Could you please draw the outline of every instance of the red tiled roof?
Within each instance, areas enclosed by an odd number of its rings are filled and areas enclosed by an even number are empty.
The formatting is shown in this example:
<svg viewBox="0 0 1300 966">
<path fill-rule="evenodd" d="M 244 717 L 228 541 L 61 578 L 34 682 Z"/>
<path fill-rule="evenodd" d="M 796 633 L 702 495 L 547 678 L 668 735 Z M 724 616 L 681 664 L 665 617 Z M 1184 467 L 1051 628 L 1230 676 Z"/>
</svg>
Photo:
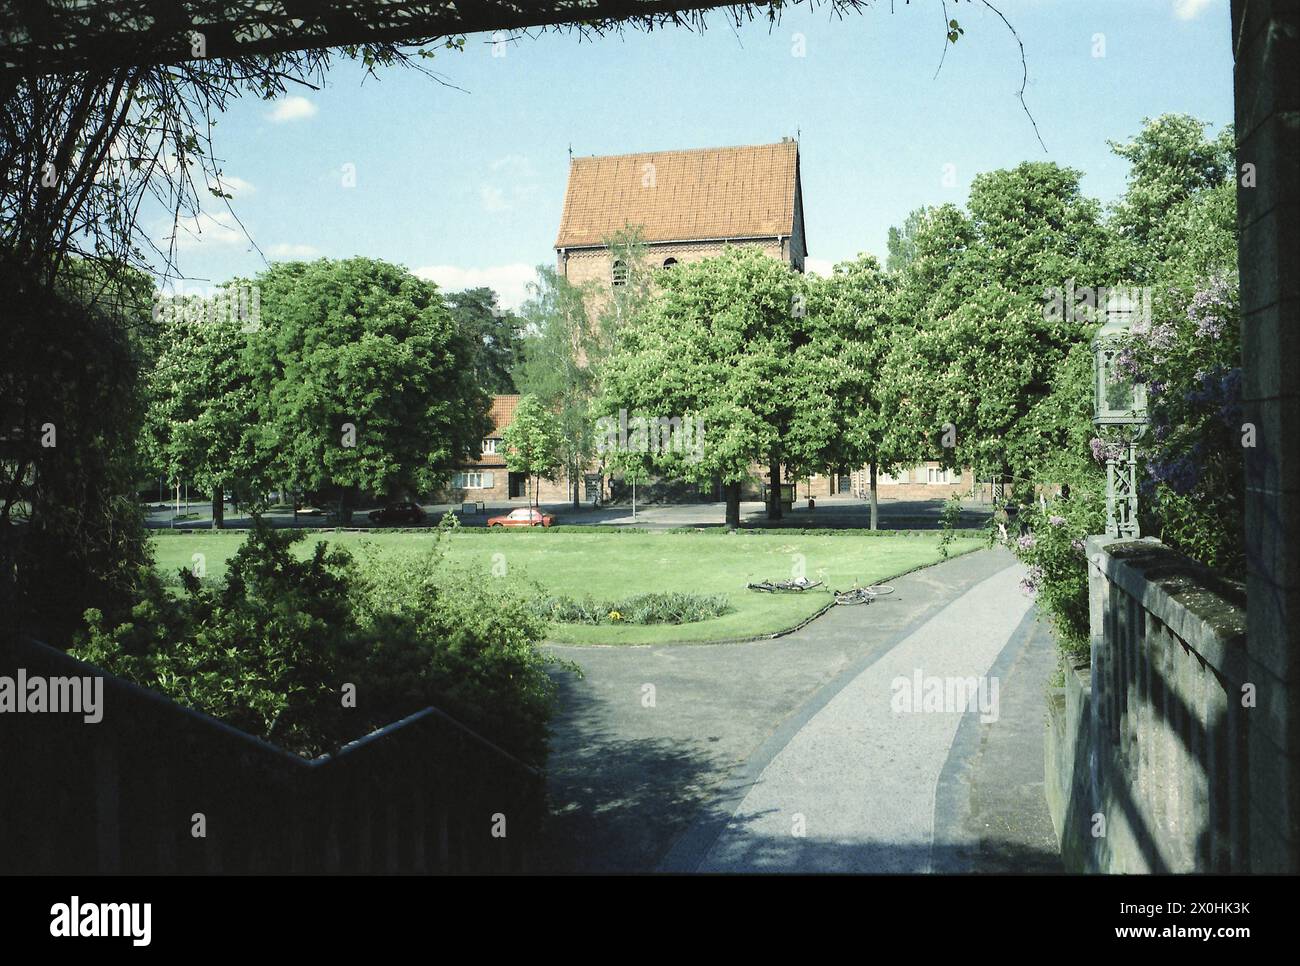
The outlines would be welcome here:
<svg viewBox="0 0 1300 966">
<path fill-rule="evenodd" d="M 493 395 L 490 413 L 493 427 L 487 438 L 500 439 L 503 431 L 510 423 L 521 398 L 518 394 Z M 470 460 L 467 465 L 488 468 L 502 468 L 506 465 L 503 451 L 496 454 L 482 454 L 476 459 Z"/>
<path fill-rule="evenodd" d="M 600 246 L 616 233 L 630 226 L 640 226 L 643 242 L 790 236 L 794 230 L 798 174 L 798 142 L 788 140 L 772 144 L 573 158 L 556 248 Z"/>
<path fill-rule="evenodd" d="M 502 432 L 510 423 L 521 399 L 519 394 L 493 395 L 490 413 L 493 425 L 492 437 L 499 438 Z"/>
</svg>

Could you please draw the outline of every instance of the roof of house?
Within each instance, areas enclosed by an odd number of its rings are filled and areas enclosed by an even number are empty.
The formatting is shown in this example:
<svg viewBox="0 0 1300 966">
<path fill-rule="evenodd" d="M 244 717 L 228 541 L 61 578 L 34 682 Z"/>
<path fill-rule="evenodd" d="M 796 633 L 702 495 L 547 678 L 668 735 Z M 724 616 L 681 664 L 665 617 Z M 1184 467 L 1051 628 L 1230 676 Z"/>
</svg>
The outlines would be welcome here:
<svg viewBox="0 0 1300 966">
<path fill-rule="evenodd" d="M 521 399 L 520 394 L 493 395 L 490 413 L 493 429 L 489 438 L 499 438 L 502 432 L 510 423 Z"/>
<path fill-rule="evenodd" d="M 510 423 L 522 397 L 517 394 L 499 394 L 493 396 L 490 411 L 490 415 L 493 427 L 486 438 L 500 439 L 503 431 Z M 477 458 L 470 459 L 463 465 L 485 468 L 504 468 L 506 465 L 503 451 L 495 454 L 480 453 Z"/>
<path fill-rule="evenodd" d="M 791 236 L 794 231 L 799 177 L 798 142 L 791 139 L 771 144 L 572 158 L 557 248 L 602 246 L 616 231 L 639 225 L 644 242 Z"/>
</svg>

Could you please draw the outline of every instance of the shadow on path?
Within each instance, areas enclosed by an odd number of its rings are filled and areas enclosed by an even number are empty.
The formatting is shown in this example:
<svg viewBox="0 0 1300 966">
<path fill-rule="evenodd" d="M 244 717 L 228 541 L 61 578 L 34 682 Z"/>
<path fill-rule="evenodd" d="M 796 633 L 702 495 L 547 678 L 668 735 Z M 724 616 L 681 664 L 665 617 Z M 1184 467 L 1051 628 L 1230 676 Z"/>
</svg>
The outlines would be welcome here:
<svg viewBox="0 0 1300 966">
<path fill-rule="evenodd" d="M 878 867 L 898 871 L 972 871 L 969 842 L 981 841 L 979 868 L 994 871 L 1050 870 L 1057 860 L 1040 828 L 1008 828 L 1040 792 L 1029 778 L 1017 781 L 1016 794 L 1006 800 L 997 768 L 963 789 L 976 788 L 957 835 L 949 836 L 953 825 L 936 827 L 937 844 L 873 839 L 869 827 L 851 841 L 785 832 L 789 820 L 762 808 L 737 817 L 737 786 L 752 780 L 770 745 L 782 745 L 847 682 L 965 592 L 1015 563 L 1006 551 L 980 551 L 897 580 L 898 595 L 867 608 L 836 608 L 802 631 L 783 639 L 745 644 L 602 648 L 556 647 L 551 649 L 583 666 L 586 678 L 556 670 L 561 710 L 554 722 L 548 781 L 553 812 L 541 867 L 559 872 L 632 872 L 653 870 L 702 829 L 740 828 L 738 867 L 758 869 L 800 867 L 837 871 Z M 1007 729 L 991 760 L 1014 760 L 1023 771 L 1042 775 L 1041 716 L 1028 706 L 1015 713 L 1031 723 Z M 1042 648 L 1034 648 L 1035 661 L 1021 660 L 1022 649 L 1007 649 L 1017 677 L 1038 692 L 1046 685 Z M 653 684 L 655 704 L 646 707 L 646 689 Z"/>
</svg>

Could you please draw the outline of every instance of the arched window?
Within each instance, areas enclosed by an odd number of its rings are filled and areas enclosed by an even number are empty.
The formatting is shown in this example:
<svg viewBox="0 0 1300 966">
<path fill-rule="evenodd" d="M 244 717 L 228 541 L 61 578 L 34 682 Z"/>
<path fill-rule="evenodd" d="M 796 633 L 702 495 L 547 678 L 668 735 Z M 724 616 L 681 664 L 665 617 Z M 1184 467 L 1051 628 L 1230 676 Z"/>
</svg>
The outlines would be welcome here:
<svg viewBox="0 0 1300 966">
<path fill-rule="evenodd" d="M 613 286 L 623 286 L 627 284 L 628 278 L 628 270 L 626 264 L 621 260 L 615 260 L 612 267 L 611 280 Z"/>
<path fill-rule="evenodd" d="M 670 268 L 678 264 L 678 260 L 673 257 L 669 257 L 664 260 L 662 267 L 666 269 Z"/>
</svg>

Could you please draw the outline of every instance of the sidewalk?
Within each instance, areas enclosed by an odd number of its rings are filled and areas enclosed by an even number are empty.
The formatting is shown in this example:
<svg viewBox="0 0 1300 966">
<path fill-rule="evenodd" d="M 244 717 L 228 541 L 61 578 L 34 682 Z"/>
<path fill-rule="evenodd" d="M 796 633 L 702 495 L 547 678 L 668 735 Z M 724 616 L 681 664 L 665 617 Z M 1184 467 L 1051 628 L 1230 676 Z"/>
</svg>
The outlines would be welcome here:
<svg viewBox="0 0 1300 966">
<path fill-rule="evenodd" d="M 1015 723 L 1001 719 L 1008 698 L 1015 696 L 1020 712 L 1029 709 L 1018 688 L 1044 688 L 1047 681 L 1020 680 L 1006 695 L 1007 681 L 994 666 L 1010 642 L 1018 654 L 1016 636 L 1033 616 L 1030 601 L 1018 590 L 1023 569 L 1015 564 L 972 587 L 894 647 L 874 659 L 804 721 L 798 731 L 769 759 L 706 851 L 694 855 L 690 836 L 666 858 L 663 868 L 680 871 L 913 873 L 974 870 L 983 850 L 969 822 L 971 777 L 997 781 L 981 773 L 980 732 Z M 967 713 L 927 705 L 931 681 L 952 679 L 987 679 L 987 705 Z M 1037 753 L 1030 756 L 1042 774 L 1042 717 L 1038 714 Z M 956 740 L 963 725 L 972 726 L 973 746 L 963 748 Z M 913 686 L 918 676 L 924 684 L 918 693 Z M 961 792 L 966 791 L 967 803 L 962 811 Z"/>
<path fill-rule="evenodd" d="M 589 871 L 1027 871 L 1059 868 L 1042 793 L 1042 744 L 1045 689 L 1056 658 L 1050 636 L 1017 586 L 1023 570 L 1009 553 L 999 550 L 973 553 L 895 580 L 896 594 L 868 606 L 835 608 L 809 626 L 782 639 L 747 644 L 646 647 L 552 647 L 551 651 L 584 667 L 584 680 L 559 672 L 563 711 L 554 725 L 549 781 L 553 805 L 550 868 Z M 997 721 L 981 725 L 978 713 L 894 712 L 892 683 L 920 671 L 923 677 L 984 676 L 998 681 Z M 646 706 L 647 684 L 653 688 L 653 704 Z"/>
</svg>

